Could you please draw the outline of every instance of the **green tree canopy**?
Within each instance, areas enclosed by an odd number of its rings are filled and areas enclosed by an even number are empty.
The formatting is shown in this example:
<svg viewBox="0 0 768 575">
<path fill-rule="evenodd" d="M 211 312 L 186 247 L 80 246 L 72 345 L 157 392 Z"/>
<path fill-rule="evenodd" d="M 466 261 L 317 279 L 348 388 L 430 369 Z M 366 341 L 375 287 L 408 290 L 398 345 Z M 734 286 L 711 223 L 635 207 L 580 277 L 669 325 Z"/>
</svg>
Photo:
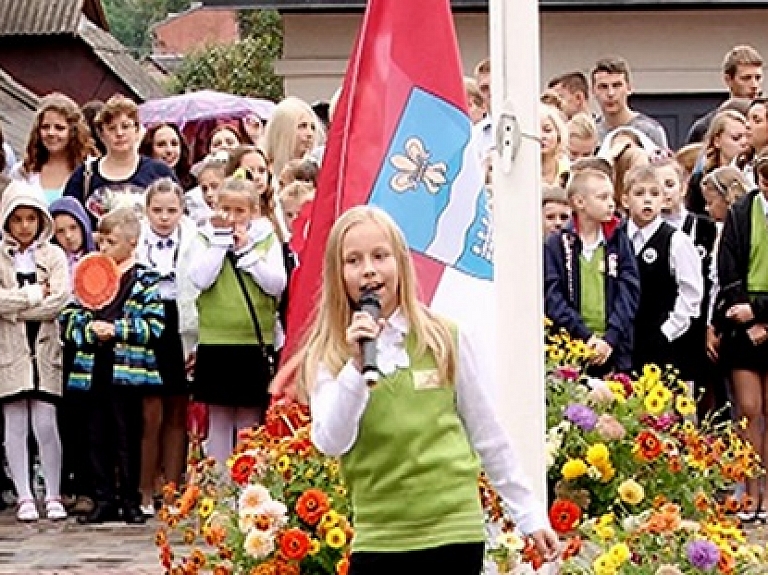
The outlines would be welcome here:
<svg viewBox="0 0 768 575">
<path fill-rule="evenodd" d="M 138 58 L 145 56 L 151 49 L 151 27 L 166 18 L 169 13 L 176 13 L 184 11 L 190 7 L 190 0 L 102 0 L 103 5 L 112 34 Z"/>
<path fill-rule="evenodd" d="M 186 56 L 180 67 L 172 77 L 170 90 L 177 93 L 206 88 L 236 94 L 280 100 L 283 96 L 283 87 L 282 78 L 274 74 L 274 61 L 282 55 L 283 41 L 282 23 L 279 14 L 271 10 L 251 10 L 240 12 L 238 20 L 242 40 L 226 45 L 209 45 Z"/>
</svg>

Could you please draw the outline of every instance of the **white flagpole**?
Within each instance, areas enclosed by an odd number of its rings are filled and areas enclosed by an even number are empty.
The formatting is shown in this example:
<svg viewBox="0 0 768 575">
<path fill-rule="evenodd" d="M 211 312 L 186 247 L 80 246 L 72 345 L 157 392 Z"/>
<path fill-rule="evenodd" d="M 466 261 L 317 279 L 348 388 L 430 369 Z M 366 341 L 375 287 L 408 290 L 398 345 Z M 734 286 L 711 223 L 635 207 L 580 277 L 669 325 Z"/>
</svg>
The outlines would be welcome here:
<svg viewBox="0 0 768 575">
<path fill-rule="evenodd" d="M 524 468 L 541 500 L 546 496 L 544 347 L 543 340 L 542 253 L 540 163 L 538 100 L 539 96 L 539 20 L 537 0 L 489 0 L 492 115 L 497 134 L 504 133 L 504 143 L 495 156 L 493 169 L 494 259 L 497 300 L 496 385 L 497 402 L 506 428 L 522 458 Z M 523 138 L 517 139 L 516 123 Z"/>
</svg>

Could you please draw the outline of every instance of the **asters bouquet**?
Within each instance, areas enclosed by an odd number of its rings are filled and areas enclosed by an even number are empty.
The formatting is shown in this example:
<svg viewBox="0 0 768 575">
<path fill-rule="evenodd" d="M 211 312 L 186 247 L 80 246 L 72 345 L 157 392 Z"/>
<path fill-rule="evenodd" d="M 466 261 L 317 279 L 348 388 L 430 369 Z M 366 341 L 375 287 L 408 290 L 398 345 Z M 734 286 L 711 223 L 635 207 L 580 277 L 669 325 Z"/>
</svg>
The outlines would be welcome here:
<svg viewBox="0 0 768 575">
<path fill-rule="evenodd" d="M 735 514 L 745 502 L 729 496 L 736 484 L 761 473 L 760 461 L 752 446 L 741 438 L 739 425 L 729 421 L 718 422 L 717 413 L 697 422 L 695 401 L 689 384 L 679 379 L 676 369 L 648 365 L 634 378 L 620 373 L 601 380 L 586 376 L 586 365 L 591 352 L 582 341 L 573 340 L 563 332 L 548 334 L 547 363 L 547 461 L 551 500 L 550 519 L 555 530 L 564 535 L 581 538 L 581 545 L 571 550 L 560 571 L 565 574 L 619 574 L 677 575 L 709 572 L 750 574 L 765 557 L 762 548 L 749 545 Z"/>
<path fill-rule="evenodd" d="M 310 442 L 307 410 L 297 405 L 277 405 L 269 410 L 265 424 L 257 429 L 241 430 L 239 444 L 224 467 L 207 458 L 190 464 L 188 484 L 179 492 L 172 484 L 165 487 L 165 505 L 159 514 L 161 525 L 156 534 L 161 564 L 169 574 L 213 573 L 217 575 L 315 575 L 346 574 L 348 567 L 348 549 L 353 533 L 348 516 L 349 506 L 345 488 L 341 482 L 338 461 L 321 455 Z"/>
</svg>

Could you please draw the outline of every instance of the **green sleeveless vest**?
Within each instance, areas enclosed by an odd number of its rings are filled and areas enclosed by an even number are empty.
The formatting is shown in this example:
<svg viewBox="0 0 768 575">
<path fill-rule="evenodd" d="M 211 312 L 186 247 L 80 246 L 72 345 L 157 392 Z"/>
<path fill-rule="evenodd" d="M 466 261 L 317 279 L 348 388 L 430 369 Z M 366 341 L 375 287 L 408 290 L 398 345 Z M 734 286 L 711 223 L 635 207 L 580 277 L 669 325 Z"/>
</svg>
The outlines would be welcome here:
<svg viewBox="0 0 768 575">
<path fill-rule="evenodd" d="M 485 539 L 483 514 L 478 491 L 479 460 L 472 448 L 457 411 L 455 385 L 438 387 L 436 363 L 433 356 L 414 357 L 415 339 L 409 334 L 404 342 L 412 366 L 383 377 L 371 391 L 368 404 L 360 422 L 356 444 L 341 459 L 343 475 L 351 496 L 355 534 L 352 550 L 385 552 L 423 549 L 454 543 L 481 542 Z"/>
<path fill-rule="evenodd" d="M 199 344 L 238 345 L 257 344 L 254 326 L 244 296 L 238 283 L 232 263 L 225 258 L 220 274 L 210 287 L 200 293 L 197 299 L 197 307 L 199 319 Z M 253 304 L 265 344 L 273 344 L 277 309 L 277 299 L 265 293 L 248 272 L 241 271 L 244 282 Z M 270 234 L 267 238 L 255 244 L 252 249 L 266 254 L 275 240 L 274 234 Z"/>
<path fill-rule="evenodd" d="M 749 266 L 747 281 L 747 292 L 752 293 L 768 293 L 768 224 L 762 206 L 762 201 L 758 193 L 754 198 L 751 213 L 751 228 Z"/>
<path fill-rule="evenodd" d="M 579 255 L 580 290 L 580 314 L 586 326 L 598 336 L 602 336 L 606 330 L 605 283 L 603 266 L 605 265 L 605 247 L 601 244 L 595 251 L 591 260 L 587 260 L 583 255 Z"/>
</svg>

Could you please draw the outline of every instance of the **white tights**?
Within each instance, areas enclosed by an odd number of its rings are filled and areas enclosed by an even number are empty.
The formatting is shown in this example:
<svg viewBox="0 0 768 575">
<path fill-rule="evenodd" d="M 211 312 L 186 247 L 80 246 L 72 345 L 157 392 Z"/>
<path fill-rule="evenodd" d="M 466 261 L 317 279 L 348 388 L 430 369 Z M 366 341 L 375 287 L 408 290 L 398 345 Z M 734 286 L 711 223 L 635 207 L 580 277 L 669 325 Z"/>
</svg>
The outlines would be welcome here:
<svg viewBox="0 0 768 575">
<path fill-rule="evenodd" d="M 209 405 L 209 431 L 206 446 L 206 454 L 220 462 L 224 462 L 230 456 L 237 441 L 237 430 L 259 424 L 260 409 L 255 407 L 233 407 L 213 405 Z"/>
<path fill-rule="evenodd" d="M 33 498 L 30 483 L 29 473 L 30 465 L 28 445 L 29 425 L 30 415 L 32 422 L 32 429 L 38 446 L 45 485 L 47 499 L 60 497 L 60 481 L 62 458 L 62 450 L 58 431 L 55 406 L 45 401 L 26 399 L 21 399 L 2 405 L 5 423 L 5 449 L 11 477 L 20 500 Z"/>
</svg>

